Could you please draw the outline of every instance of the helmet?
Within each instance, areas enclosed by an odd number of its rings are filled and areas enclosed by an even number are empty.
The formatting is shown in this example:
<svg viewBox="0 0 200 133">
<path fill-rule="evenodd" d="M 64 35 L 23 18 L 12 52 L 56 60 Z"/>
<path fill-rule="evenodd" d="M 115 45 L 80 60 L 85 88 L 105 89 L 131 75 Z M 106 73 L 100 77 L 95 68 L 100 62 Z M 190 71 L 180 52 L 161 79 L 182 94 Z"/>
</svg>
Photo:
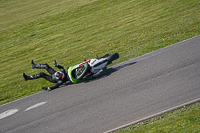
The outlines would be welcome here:
<svg viewBox="0 0 200 133">
<path fill-rule="evenodd" d="M 62 72 L 59 71 L 55 73 L 55 77 L 56 79 L 60 79 L 62 76 Z"/>
</svg>

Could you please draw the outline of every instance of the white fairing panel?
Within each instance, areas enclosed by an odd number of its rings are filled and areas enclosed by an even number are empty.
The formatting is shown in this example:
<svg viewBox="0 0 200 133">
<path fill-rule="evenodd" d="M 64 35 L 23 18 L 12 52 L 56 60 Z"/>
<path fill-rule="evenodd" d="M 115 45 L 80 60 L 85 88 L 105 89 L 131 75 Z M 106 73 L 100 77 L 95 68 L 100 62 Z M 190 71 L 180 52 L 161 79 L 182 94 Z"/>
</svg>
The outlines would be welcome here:
<svg viewBox="0 0 200 133">
<path fill-rule="evenodd" d="M 97 59 L 91 59 L 89 65 L 90 65 L 92 69 L 91 70 L 92 73 L 97 73 L 106 66 L 108 61 L 106 61 L 108 60 L 103 58 L 99 60 Z"/>
</svg>

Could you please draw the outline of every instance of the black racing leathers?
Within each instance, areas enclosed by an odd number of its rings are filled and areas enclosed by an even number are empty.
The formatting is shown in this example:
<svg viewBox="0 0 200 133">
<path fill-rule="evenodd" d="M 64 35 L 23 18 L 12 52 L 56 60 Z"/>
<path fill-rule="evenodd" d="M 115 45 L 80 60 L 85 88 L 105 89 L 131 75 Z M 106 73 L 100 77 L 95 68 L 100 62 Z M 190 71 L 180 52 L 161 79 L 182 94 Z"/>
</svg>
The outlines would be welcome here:
<svg viewBox="0 0 200 133">
<path fill-rule="evenodd" d="M 50 90 L 52 90 L 59 87 L 59 86 L 68 81 L 68 78 L 67 73 L 64 68 L 63 66 L 57 65 L 56 61 L 54 62 L 54 66 L 60 69 L 59 73 L 61 73 L 61 77 L 57 78 L 59 77 L 56 77 L 56 72 L 58 71 L 56 71 L 47 64 L 46 63 L 44 64 L 34 64 L 32 60 L 31 62 L 32 66 L 32 68 L 45 69 L 47 70 L 50 75 L 47 74 L 43 72 L 41 72 L 35 75 L 29 76 L 28 76 L 23 73 L 23 74 L 25 81 L 28 80 L 36 79 L 41 78 L 43 78 L 53 83 L 57 83 L 53 86 L 48 88 L 50 88 Z M 42 87 L 45 88 L 47 87 Z"/>
</svg>

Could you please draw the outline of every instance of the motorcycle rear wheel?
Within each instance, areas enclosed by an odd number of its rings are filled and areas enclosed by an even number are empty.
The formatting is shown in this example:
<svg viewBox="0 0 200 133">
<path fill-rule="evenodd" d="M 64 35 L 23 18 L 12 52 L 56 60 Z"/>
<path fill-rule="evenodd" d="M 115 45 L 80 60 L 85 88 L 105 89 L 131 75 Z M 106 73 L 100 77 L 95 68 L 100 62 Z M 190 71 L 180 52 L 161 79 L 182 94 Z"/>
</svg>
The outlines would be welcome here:
<svg viewBox="0 0 200 133">
<path fill-rule="evenodd" d="M 108 60 L 108 64 L 109 64 L 113 63 L 111 62 L 119 58 L 119 54 L 117 53 L 115 53 L 105 58 Z"/>
</svg>

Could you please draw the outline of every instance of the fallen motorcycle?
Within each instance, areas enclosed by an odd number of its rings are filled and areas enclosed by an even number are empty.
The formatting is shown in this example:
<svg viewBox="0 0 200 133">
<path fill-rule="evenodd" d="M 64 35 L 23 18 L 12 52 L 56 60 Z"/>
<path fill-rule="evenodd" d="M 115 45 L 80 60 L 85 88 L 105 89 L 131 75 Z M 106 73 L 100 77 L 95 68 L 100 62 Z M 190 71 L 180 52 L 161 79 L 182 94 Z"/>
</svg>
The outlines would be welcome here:
<svg viewBox="0 0 200 133">
<path fill-rule="evenodd" d="M 70 80 L 74 83 L 78 83 L 89 77 L 90 77 L 98 73 L 102 70 L 106 70 L 107 69 L 107 65 L 111 64 L 112 62 L 113 61 L 119 58 L 119 54 L 117 53 L 113 54 L 110 54 L 112 55 L 107 54 L 99 58 L 98 57 L 94 59 L 91 59 L 89 60 L 74 66 L 69 67 L 68 72 L 68 76 Z"/>
</svg>

